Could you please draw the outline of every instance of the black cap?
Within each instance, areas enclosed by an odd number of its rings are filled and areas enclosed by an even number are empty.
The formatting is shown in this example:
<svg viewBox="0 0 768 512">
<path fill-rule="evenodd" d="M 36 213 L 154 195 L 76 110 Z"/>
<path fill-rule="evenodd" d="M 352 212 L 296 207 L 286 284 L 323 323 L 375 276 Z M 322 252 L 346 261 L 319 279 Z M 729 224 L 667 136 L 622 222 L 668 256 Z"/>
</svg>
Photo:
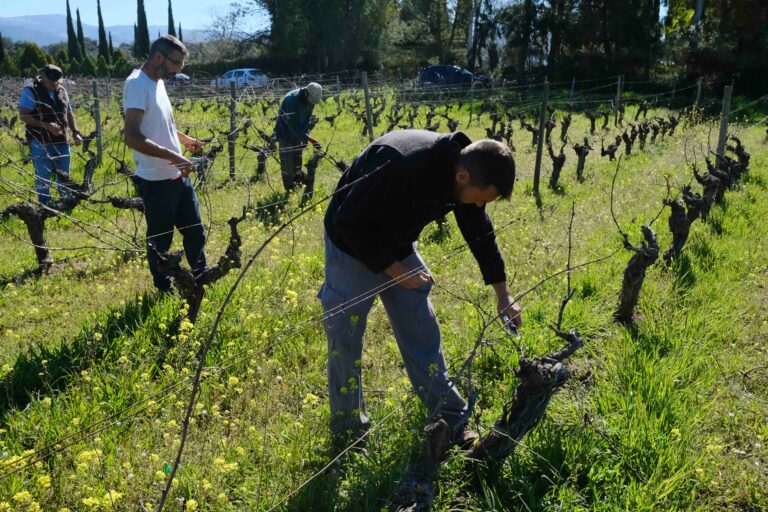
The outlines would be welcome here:
<svg viewBox="0 0 768 512">
<path fill-rule="evenodd" d="M 57 81 L 61 79 L 63 75 L 63 72 L 61 68 L 55 65 L 51 64 L 47 64 L 47 65 L 43 67 L 39 72 L 44 75 L 49 79 L 53 81 Z"/>
</svg>

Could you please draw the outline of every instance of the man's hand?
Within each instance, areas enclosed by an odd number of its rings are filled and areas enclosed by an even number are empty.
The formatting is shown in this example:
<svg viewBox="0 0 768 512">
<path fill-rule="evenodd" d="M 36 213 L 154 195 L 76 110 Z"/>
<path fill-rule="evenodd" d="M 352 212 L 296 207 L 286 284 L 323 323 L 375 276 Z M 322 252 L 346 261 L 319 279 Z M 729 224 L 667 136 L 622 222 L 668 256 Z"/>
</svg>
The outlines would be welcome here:
<svg viewBox="0 0 768 512">
<path fill-rule="evenodd" d="M 52 123 L 43 123 L 43 126 L 51 135 L 56 136 L 61 136 L 63 133 L 61 126 L 59 124 L 51 122 Z"/>
<path fill-rule="evenodd" d="M 193 154 L 201 152 L 205 143 L 193 138 L 189 138 L 186 140 L 181 141 L 188 151 Z"/>
<path fill-rule="evenodd" d="M 177 130 L 178 140 L 179 138 L 180 143 L 184 145 L 189 152 L 193 154 L 199 154 L 202 150 L 205 144 L 201 141 L 189 136 L 183 132 Z"/>
<path fill-rule="evenodd" d="M 185 177 L 196 170 L 194 164 L 189 160 L 181 155 L 175 155 L 177 156 L 169 161 L 180 170 L 182 176 Z"/>
<path fill-rule="evenodd" d="M 492 284 L 497 296 L 497 311 L 500 319 L 505 315 L 509 317 L 509 321 L 518 329 L 522 326 L 522 316 L 521 318 L 522 309 L 514 300 L 507 287 L 505 282 Z"/>
<path fill-rule="evenodd" d="M 313 146 L 315 150 L 321 153 L 323 152 L 322 147 L 322 145 L 315 139 L 311 137 L 307 137 L 308 142 Z"/>
<path fill-rule="evenodd" d="M 81 133 L 77 130 L 73 130 L 73 143 L 76 145 L 81 145 L 83 141 L 83 138 Z"/>
<path fill-rule="evenodd" d="M 420 270 L 416 271 L 399 261 L 397 261 L 389 266 L 384 272 L 401 286 L 408 289 L 413 289 L 427 284 L 433 282 L 432 276 L 425 270 Z"/>
</svg>

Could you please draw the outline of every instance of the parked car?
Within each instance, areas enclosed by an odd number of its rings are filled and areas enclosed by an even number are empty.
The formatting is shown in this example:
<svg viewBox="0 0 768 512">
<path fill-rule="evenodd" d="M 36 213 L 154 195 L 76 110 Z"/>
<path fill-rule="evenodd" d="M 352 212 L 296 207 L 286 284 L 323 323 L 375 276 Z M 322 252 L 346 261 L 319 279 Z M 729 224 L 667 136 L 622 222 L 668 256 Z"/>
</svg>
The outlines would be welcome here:
<svg viewBox="0 0 768 512">
<path fill-rule="evenodd" d="M 452 65 L 431 65 L 426 67 L 420 72 L 419 83 L 422 87 L 439 86 L 464 86 L 468 87 L 477 86 L 490 86 L 491 82 L 489 78 L 482 75 L 475 74 L 468 70 L 458 66 Z"/>
<path fill-rule="evenodd" d="M 254 68 L 243 68 L 230 70 L 211 81 L 211 86 L 227 87 L 230 82 L 234 82 L 238 87 L 243 86 L 266 86 L 268 82 L 267 76 L 259 70 Z"/>
<path fill-rule="evenodd" d="M 189 76 L 183 73 L 178 73 L 173 76 L 165 80 L 166 85 L 176 87 L 182 87 L 189 84 L 190 78 Z"/>
</svg>

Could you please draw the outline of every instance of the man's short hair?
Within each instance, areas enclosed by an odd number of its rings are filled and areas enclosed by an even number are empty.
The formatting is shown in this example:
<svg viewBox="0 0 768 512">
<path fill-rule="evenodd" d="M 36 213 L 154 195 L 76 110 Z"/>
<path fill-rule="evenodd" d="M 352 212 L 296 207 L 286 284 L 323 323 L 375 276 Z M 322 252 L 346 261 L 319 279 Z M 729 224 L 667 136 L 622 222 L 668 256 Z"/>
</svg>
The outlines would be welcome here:
<svg viewBox="0 0 768 512">
<path fill-rule="evenodd" d="M 172 51 L 177 51 L 186 56 L 189 52 L 183 42 L 176 37 L 171 35 L 163 35 L 153 42 L 150 48 L 150 52 L 149 53 L 150 57 L 159 52 L 164 55 L 166 55 Z"/>
<path fill-rule="evenodd" d="M 466 170 L 470 176 L 470 183 L 480 188 L 485 188 L 491 185 L 495 186 L 501 198 L 509 199 L 513 190 L 516 169 L 512 151 L 506 144 L 489 139 L 484 139 L 473 143 L 462 149 L 458 162 L 458 166 Z"/>
</svg>

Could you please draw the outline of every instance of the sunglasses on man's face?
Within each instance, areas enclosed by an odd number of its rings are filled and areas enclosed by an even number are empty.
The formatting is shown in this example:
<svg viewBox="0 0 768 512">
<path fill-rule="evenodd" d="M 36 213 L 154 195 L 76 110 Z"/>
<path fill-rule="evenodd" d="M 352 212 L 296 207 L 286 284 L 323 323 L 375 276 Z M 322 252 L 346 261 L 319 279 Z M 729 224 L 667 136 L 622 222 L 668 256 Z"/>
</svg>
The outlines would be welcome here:
<svg viewBox="0 0 768 512">
<path fill-rule="evenodd" d="M 175 59 L 164 53 L 160 52 L 163 56 L 181 69 L 184 67 L 184 60 L 178 61 Z"/>
</svg>

